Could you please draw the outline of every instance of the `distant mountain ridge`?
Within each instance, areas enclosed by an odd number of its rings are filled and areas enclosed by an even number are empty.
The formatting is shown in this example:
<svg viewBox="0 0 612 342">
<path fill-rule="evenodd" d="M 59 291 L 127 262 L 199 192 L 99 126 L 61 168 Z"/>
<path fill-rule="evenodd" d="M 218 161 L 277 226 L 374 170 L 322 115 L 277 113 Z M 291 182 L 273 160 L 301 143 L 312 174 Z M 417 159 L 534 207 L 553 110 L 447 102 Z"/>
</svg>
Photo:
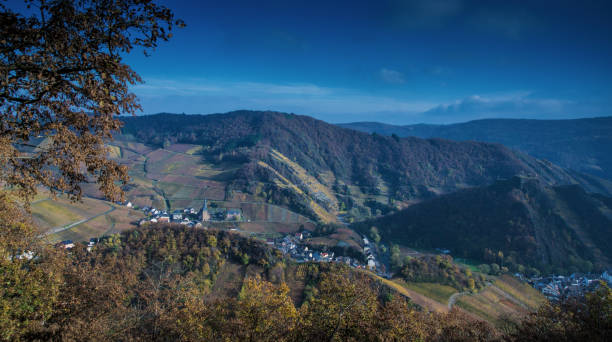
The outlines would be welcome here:
<svg viewBox="0 0 612 342">
<path fill-rule="evenodd" d="M 338 211 L 357 206 L 365 210 L 365 203 L 368 198 L 385 205 L 400 201 L 421 200 L 467 187 L 487 185 L 497 180 L 520 175 L 536 177 L 546 184 L 580 184 L 589 191 L 612 192 L 609 185 L 564 170 L 553 164 L 513 151 L 499 144 L 471 142 L 457 142 L 440 139 L 400 138 L 372 135 L 343 128 L 306 116 L 273 112 L 237 111 L 224 114 L 200 115 L 163 114 L 124 118 L 123 133 L 132 136 L 140 142 L 161 147 L 173 143 L 195 144 L 202 146 L 202 157 L 217 161 L 233 161 L 241 165 L 233 182 L 232 189 L 265 195 L 267 201 L 297 208 L 302 212 L 315 208 L 319 217 L 326 216 L 330 221 Z M 373 211 L 380 204 L 369 207 Z M 323 215 L 321 211 L 327 211 L 329 215 Z M 262 181 L 266 188 L 261 188 Z"/>
<path fill-rule="evenodd" d="M 612 180 L 612 122 L 612 117 L 563 120 L 496 119 L 488 119 L 471 121 L 463 123 L 444 125 L 433 125 L 423 124 L 399 126 L 373 122 L 360 122 L 341 124 L 339 126 L 365 132 L 386 135 L 394 134 L 400 137 L 441 138 L 459 141 L 474 141 L 498 143 L 523 152 L 535 157 L 548 160 L 562 167 Z"/>
</svg>

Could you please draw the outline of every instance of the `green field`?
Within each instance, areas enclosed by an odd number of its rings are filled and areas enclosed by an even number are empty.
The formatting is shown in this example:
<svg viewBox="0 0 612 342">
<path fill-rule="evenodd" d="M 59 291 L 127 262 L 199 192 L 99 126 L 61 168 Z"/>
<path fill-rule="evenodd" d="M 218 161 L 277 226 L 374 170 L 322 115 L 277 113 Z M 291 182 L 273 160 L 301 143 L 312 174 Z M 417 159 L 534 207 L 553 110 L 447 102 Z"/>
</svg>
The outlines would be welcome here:
<svg viewBox="0 0 612 342">
<path fill-rule="evenodd" d="M 455 293 L 459 291 L 451 286 L 434 283 L 424 283 L 410 282 L 400 281 L 398 282 L 407 288 L 412 290 L 425 296 L 435 300 L 440 303 L 447 304 L 450 296 Z"/>
<path fill-rule="evenodd" d="M 44 228 L 52 228 L 64 226 L 76 221 L 82 220 L 84 216 L 75 213 L 68 207 L 59 202 L 48 199 L 38 202 L 32 205 L 31 208 L 32 215 L 37 222 Z"/>
<path fill-rule="evenodd" d="M 461 266 L 468 268 L 473 272 L 480 272 L 479 268 L 478 267 L 481 263 L 478 262 L 473 260 L 460 258 L 455 258 L 454 261 Z"/>
</svg>

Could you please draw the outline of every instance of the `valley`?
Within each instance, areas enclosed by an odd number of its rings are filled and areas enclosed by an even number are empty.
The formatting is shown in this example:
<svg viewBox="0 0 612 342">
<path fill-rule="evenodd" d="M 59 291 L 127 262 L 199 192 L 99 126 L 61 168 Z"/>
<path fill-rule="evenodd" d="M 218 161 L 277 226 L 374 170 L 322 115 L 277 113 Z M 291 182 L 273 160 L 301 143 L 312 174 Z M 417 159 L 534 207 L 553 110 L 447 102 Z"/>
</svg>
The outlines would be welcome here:
<svg viewBox="0 0 612 342">
<path fill-rule="evenodd" d="M 609 264 L 604 248 L 592 234 L 606 233 L 607 196 L 593 197 L 577 186 L 553 187 L 557 184 L 595 185 L 554 165 L 493 145 L 444 141 L 388 138 L 349 131 L 307 118 L 275 113 L 238 112 L 216 116 L 189 117 L 170 115 L 126 119 L 126 127 L 109 146 L 110 157 L 129 168 L 130 182 L 124 187 L 126 202 L 108 203 L 92 183 L 83 185 L 83 202 L 71 202 L 61 197 L 52 199 L 42 193 L 32 205 L 32 213 L 48 243 L 85 241 L 167 222 L 189 229 L 221 230 L 266 242 L 295 263 L 317 262 L 347 264 L 428 310 L 447 312 L 453 307 L 500 327 L 509 319 L 517 319 L 537 307 L 545 298 L 535 290 L 510 276 L 511 272 L 527 274 L 602 269 Z M 223 292 L 229 291 L 225 282 L 241 282 L 249 272 L 226 269 L 212 287 Z M 329 139 L 352 142 L 334 152 L 324 145 L 332 143 Z M 319 136 L 304 136 L 295 127 L 307 131 L 320 129 Z M 580 208 L 570 199 L 581 195 Z M 435 266 L 441 257 L 447 269 Z M 292 289 L 297 299 L 303 296 L 299 289 Z M 322 152 L 304 154 L 301 148 Z M 468 259 L 455 260 L 446 254 Z M 303 232 L 304 240 L 293 238 Z M 497 208 L 484 208 L 495 203 Z"/>
<path fill-rule="evenodd" d="M 612 341 L 612 71 L 610 43 L 612 2 L 416 0 L 345 1 L 0 0 L 0 341 L 248 342 L 529 342 Z"/>
</svg>

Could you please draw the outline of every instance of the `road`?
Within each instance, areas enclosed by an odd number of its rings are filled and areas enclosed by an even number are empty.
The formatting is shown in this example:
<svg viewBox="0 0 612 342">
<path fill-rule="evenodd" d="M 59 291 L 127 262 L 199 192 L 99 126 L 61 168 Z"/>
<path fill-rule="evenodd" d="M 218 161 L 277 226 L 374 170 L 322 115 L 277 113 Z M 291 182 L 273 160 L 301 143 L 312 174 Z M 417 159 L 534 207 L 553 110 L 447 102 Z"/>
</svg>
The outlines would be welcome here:
<svg viewBox="0 0 612 342">
<path fill-rule="evenodd" d="M 470 294 L 470 292 L 465 291 L 467 292 L 459 292 L 455 293 L 449 298 L 448 303 L 448 309 L 450 310 L 456 302 L 458 298 L 464 295 Z M 488 287 L 492 286 L 492 283 L 488 282 L 486 282 L 484 287 Z M 494 285 L 494 288 L 505 294 L 505 296 L 508 296 L 505 292 L 498 288 L 497 289 Z M 517 300 L 513 298 L 512 298 L 515 302 Z"/>
</svg>

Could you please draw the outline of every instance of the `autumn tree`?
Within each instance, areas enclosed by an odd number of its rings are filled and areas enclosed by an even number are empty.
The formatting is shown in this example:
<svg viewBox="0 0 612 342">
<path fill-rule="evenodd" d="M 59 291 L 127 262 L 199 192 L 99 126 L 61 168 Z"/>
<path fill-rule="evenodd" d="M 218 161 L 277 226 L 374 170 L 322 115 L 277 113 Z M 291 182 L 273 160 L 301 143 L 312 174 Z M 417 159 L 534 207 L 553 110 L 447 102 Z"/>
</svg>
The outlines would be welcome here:
<svg viewBox="0 0 612 342">
<path fill-rule="evenodd" d="M 297 319 L 297 312 L 289 295 L 289 287 L 283 283 L 277 286 L 261 279 L 253 278 L 246 279 L 246 281 L 239 295 L 235 312 L 239 325 L 236 330 L 238 333 L 239 340 L 248 341 L 287 341 L 295 326 Z"/>
<path fill-rule="evenodd" d="M 128 181 L 126 168 L 110 160 L 104 144 L 122 126 L 117 114 L 134 114 L 140 107 L 134 94 L 127 87 L 143 81 L 139 75 L 122 60 L 137 48 L 147 54 L 162 41 L 169 40 L 173 26 L 183 26 L 183 21 L 173 19 L 173 14 L 168 8 L 156 4 L 151 0 L 24 0 L 29 10 L 22 14 L 4 4 L 0 5 L 0 182 L 17 188 L 24 198 L 30 199 L 40 184 L 55 192 L 63 192 L 78 200 L 82 194 L 81 184 L 91 177 L 98 183 L 101 191 L 112 200 L 121 197 L 120 184 Z"/>
<path fill-rule="evenodd" d="M 318 285 L 318 294 L 306 305 L 302 306 L 300 311 L 301 321 L 298 329 L 299 339 L 311 341 L 335 341 L 358 340 L 366 339 L 367 333 L 377 316 L 377 292 L 372 289 L 368 280 L 365 275 L 334 273 L 325 273 Z M 361 277 L 356 279 L 350 279 L 351 276 Z"/>
<path fill-rule="evenodd" d="M 610 341 L 612 337 L 612 289 L 604 282 L 600 282 L 597 289 L 582 296 L 568 297 L 557 303 L 546 303 L 540 307 L 538 311 L 531 314 L 523 320 L 514 333 L 510 335 L 510 340 L 515 341 Z"/>
<path fill-rule="evenodd" d="M 38 231 L 28 219 L 22 204 L 28 204 L 41 184 L 54 193 L 63 192 L 76 200 L 82 196 L 81 184 L 92 179 L 97 182 L 101 191 L 110 199 L 122 198 L 121 185 L 128 181 L 127 168 L 109 159 L 105 144 L 121 126 L 118 114 L 133 114 L 141 108 L 128 87 L 143 80 L 122 59 L 137 49 L 149 54 L 160 41 L 169 40 L 173 26 L 183 26 L 182 21 L 174 19 L 171 10 L 150 0 L 24 0 L 24 11 L 19 11 L 4 2 L 0 3 L 0 314 L 0 338 L 7 340 L 67 338 L 81 334 L 85 329 L 93 333 L 98 326 L 118 332 L 105 318 L 112 316 L 116 322 L 122 322 L 115 314 L 121 307 L 122 282 L 88 276 L 96 271 L 83 265 L 65 265 L 69 260 L 41 243 Z M 104 315 L 106 306 L 86 305 L 75 300 L 107 304 L 109 315 Z M 104 299 L 117 299 L 112 306 Z M 105 337 L 99 329 L 97 338 Z M 62 330 L 69 325 L 75 330 Z"/>
<path fill-rule="evenodd" d="M 62 281 L 61 276 L 61 258 L 55 255 L 55 251 L 42 244 L 37 243 L 32 223 L 25 214 L 23 208 L 16 206 L 6 193 L 0 192 L 0 340 L 20 340 L 30 332 L 42 329 L 45 322 L 51 315 L 59 294 L 59 286 Z"/>
</svg>

